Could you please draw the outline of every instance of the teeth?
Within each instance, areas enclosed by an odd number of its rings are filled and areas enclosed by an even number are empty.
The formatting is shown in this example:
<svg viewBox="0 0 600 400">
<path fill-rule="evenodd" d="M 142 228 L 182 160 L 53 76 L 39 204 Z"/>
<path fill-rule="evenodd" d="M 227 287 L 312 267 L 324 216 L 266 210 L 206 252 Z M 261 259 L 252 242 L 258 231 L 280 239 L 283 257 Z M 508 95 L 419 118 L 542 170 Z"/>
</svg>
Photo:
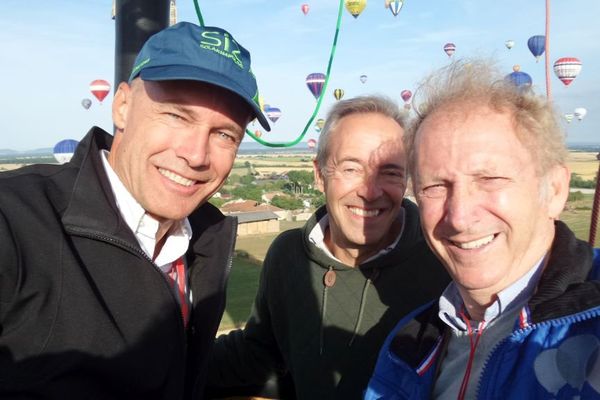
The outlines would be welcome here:
<svg viewBox="0 0 600 400">
<path fill-rule="evenodd" d="M 479 248 L 489 243 L 494 239 L 494 234 L 490 235 L 474 241 L 462 243 L 456 242 L 451 242 L 458 247 L 462 249 L 474 249 Z"/>
<path fill-rule="evenodd" d="M 361 208 L 357 208 L 349 207 L 350 212 L 351 212 L 356 215 L 364 217 L 373 217 L 379 215 L 380 211 L 379 209 L 370 210 L 366 210 Z"/>
<path fill-rule="evenodd" d="M 168 170 L 161 168 L 157 169 L 162 175 L 166 177 L 170 180 L 181 185 L 188 187 L 192 185 L 195 181 L 185 178 Z"/>
</svg>

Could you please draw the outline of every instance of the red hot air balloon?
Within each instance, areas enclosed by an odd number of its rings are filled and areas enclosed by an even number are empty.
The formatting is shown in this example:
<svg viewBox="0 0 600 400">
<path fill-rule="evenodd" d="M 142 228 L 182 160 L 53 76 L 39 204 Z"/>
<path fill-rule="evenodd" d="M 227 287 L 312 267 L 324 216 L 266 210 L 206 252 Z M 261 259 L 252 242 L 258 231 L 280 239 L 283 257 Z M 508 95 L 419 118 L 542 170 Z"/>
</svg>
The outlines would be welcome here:
<svg viewBox="0 0 600 400">
<path fill-rule="evenodd" d="M 311 150 L 315 148 L 317 144 L 317 142 L 316 140 L 311 138 L 311 139 L 308 140 L 307 143 L 308 146 Z"/>
<path fill-rule="evenodd" d="M 401 98 L 405 101 L 403 102 L 408 103 L 410 100 L 412 96 L 412 92 L 409 90 L 403 90 L 401 93 Z"/>
<path fill-rule="evenodd" d="M 576 58 L 572 57 L 564 57 L 557 60 L 554 64 L 554 71 L 558 78 L 567 86 L 575 79 L 581 70 L 582 64 L 580 60 Z"/>
<path fill-rule="evenodd" d="M 315 99 L 319 99 L 322 91 L 326 76 L 325 74 L 321 73 L 312 73 L 307 76 L 306 81 L 307 86 L 315 98 Z"/>
<path fill-rule="evenodd" d="M 448 43 L 444 45 L 443 49 L 448 56 L 449 57 L 451 57 L 454 53 L 456 49 L 456 47 L 454 43 Z"/>
<path fill-rule="evenodd" d="M 308 13 L 310 8 L 308 4 L 307 5 L 306 3 L 301 5 L 301 10 L 305 16 L 306 14 L 307 16 L 307 12 Z"/>
<path fill-rule="evenodd" d="M 92 93 L 98 100 L 101 103 L 108 94 L 111 88 L 110 84 L 106 80 L 98 79 L 100 80 L 95 80 L 90 83 L 90 90 Z"/>
</svg>

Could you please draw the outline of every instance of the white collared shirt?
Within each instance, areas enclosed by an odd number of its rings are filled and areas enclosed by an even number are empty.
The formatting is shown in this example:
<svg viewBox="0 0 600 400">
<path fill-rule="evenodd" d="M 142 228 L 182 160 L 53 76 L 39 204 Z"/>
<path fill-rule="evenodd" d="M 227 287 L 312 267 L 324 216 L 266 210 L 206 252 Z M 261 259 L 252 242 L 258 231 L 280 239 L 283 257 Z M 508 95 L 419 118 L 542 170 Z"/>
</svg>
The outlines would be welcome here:
<svg viewBox="0 0 600 400">
<path fill-rule="evenodd" d="M 325 237 L 325 233 L 329 225 L 329 217 L 326 213 L 318 222 L 309 234 L 309 241 L 322 250 L 331 258 L 341 263 L 341 261 L 334 256 L 325 243 L 324 239 Z M 363 264 L 373 260 L 388 253 L 394 249 L 400 240 L 404 231 L 405 221 L 405 212 L 403 207 L 401 207 L 398 217 L 401 224 L 401 229 L 395 240 L 389 245 L 380 250 L 380 251 L 361 263 Z"/>
<path fill-rule="evenodd" d="M 483 319 L 488 326 L 503 313 L 512 308 L 512 304 L 521 304 L 532 296 L 536 288 L 543 269 L 542 267 L 545 256 L 543 256 L 527 273 L 508 287 L 498 293 L 494 302 L 486 308 Z M 464 303 L 455 283 L 451 282 L 442 294 L 439 300 L 439 318 L 455 331 L 467 331 L 467 327 L 465 321 L 461 318 L 460 314 L 464 309 Z"/>
<path fill-rule="evenodd" d="M 108 156 L 109 152 L 106 150 L 100 150 L 102 162 L 115 198 L 117 207 L 128 226 L 134 234 L 141 248 L 151 260 L 153 258 L 156 241 L 156 236 L 159 226 L 159 222 L 145 212 L 142 207 L 129 192 L 114 171 L 108 161 Z M 160 252 L 157 256 L 154 262 L 163 272 L 167 273 L 171 268 L 172 263 L 185 254 L 189 246 L 189 242 L 192 236 L 192 230 L 187 218 L 175 222 L 174 226 L 170 231 L 168 236 Z"/>
</svg>

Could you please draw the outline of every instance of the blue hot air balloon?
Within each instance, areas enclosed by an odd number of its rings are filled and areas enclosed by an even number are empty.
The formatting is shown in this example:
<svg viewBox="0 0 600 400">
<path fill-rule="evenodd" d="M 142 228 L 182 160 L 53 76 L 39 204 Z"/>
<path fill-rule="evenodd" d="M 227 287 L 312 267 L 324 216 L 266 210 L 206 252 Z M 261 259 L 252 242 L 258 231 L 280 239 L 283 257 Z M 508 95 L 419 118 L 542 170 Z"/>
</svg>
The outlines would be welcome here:
<svg viewBox="0 0 600 400">
<path fill-rule="evenodd" d="M 518 87 L 524 89 L 531 87 L 532 83 L 532 79 L 530 75 L 524 72 L 519 71 L 515 71 L 507 75 L 506 78 L 507 79 Z"/>
<path fill-rule="evenodd" d="M 268 118 L 274 123 L 281 117 L 282 113 L 282 112 L 279 108 L 275 107 L 270 107 L 266 109 L 265 108 L 265 113 Z"/>
<path fill-rule="evenodd" d="M 528 47 L 531 52 L 536 58 L 536 62 L 538 62 L 541 55 L 544 53 L 545 49 L 545 36 L 543 35 L 534 35 L 527 40 Z"/>
<path fill-rule="evenodd" d="M 321 73 L 312 73 L 307 76 L 306 81 L 308 88 L 316 99 L 319 99 L 322 91 L 326 76 L 325 74 Z"/>
<path fill-rule="evenodd" d="M 63 164 L 70 161 L 75 151 L 78 144 L 78 141 L 70 139 L 66 139 L 60 141 L 55 145 L 53 150 L 53 154 L 58 163 Z"/>
</svg>

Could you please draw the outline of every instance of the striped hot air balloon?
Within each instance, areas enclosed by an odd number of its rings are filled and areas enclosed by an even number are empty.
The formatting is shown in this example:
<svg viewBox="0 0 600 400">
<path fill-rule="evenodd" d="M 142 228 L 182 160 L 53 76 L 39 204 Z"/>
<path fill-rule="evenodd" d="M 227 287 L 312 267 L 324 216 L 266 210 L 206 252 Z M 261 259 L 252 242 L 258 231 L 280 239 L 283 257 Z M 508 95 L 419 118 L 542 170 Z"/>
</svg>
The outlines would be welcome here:
<svg viewBox="0 0 600 400">
<path fill-rule="evenodd" d="M 97 98 L 100 103 L 104 100 L 110 91 L 111 87 L 109 83 L 106 80 L 98 79 L 91 82 L 89 88 L 92 94 Z"/>
<path fill-rule="evenodd" d="M 449 57 L 451 57 L 454 53 L 456 49 L 456 47 L 454 43 L 446 43 L 443 48 L 443 49 L 448 56 Z"/>
<path fill-rule="evenodd" d="M 389 8 L 391 12 L 394 16 L 397 16 L 401 9 L 403 5 L 404 0 L 393 0 L 389 2 Z"/>
<path fill-rule="evenodd" d="M 557 76 L 564 84 L 566 86 L 570 85 L 580 72 L 582 67 L 582 63 L 579 59 L 572 57 L 564 57 L 558 59 L 554 64 L 554 71 Z"/>
<path fill-rule="evenodd" d="M 323 87 L 325 81 L 326 75 L 322 73 L 310 73 L 306 79 L 306 83 L 308 88 L 316 99 L 320 97 Z"/>
<path fill-rule="evenodd" d="M 316 140 L 311 138 L 312 139 L 308 139 L 307 144 L 308 146 L 311 150 L 315 148 L 317 144 L 317 142 Z"/>
<path fill-rule="evenodd" d="M 565 113 L 564 116 L 563 116 L 567 123 L 571 123 L 575 115 L 573 114 L 575 113 Z"/>
<path fill-rule="evenodd" d="M 344 95 L 344 90 L 339 88 L 335 89 L 334 89 L 333 93 L 336 100 L 340 100 Z"/>
<path fill-rule="evenodd" d="M 269 107 L 269 108 L 265 110 L 265 113 L 268 118 L 274 123 L 281 117 L 282 113 L 280 109 L 276 107 Z"/>
</svg>

